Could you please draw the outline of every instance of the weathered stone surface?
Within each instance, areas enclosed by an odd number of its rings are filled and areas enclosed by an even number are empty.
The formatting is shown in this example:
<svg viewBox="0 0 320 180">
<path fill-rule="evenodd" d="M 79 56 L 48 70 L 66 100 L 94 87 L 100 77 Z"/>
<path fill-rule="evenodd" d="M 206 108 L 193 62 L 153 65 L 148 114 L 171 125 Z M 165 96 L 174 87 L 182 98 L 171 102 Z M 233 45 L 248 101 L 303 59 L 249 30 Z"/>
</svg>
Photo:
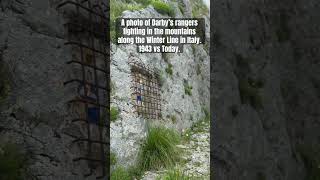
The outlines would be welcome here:
<svg viewBox="0 0 320 180">
<path fill-rule="evenodd" d="M 209 102 L 208 98 L 209 92 L 209 56 L 202 46 L 194 47 L 185 44 L 183 53 L 162 55 L 161 53 L 155 53 L 151 54 L 145 53 L 139 54 L 135 45 L 112 45 L 111 54 L 111 80 L 115 86 L 115 90 L 112 96 L 112 106 L 117 106 L 120 110 L 120 118 L 115 122 L 111 122 L 111 151 L 116 153 L 119 160 L 120 165 L 128 166 L 134 164 L 138 152 L 142 141 L 145 137 L 147 132 L 147 126 L 151 124 L 161 124 L 175 129 L 181 131 L 189 127 L 204 116 L 203 108 L 209 107 Z M 133 92 L 130 87 L 132 80 L 130 67 L 128 63 L 130 55 L 162 75 L 164 81 L 161 90 L 162 118 L 158 120 L 145 120 L 140 117 L 134 112 L 133 102 L 131 99 L 131 93 Z M 133 12 L 127 11 L 123 12 L 123 17 L 137 18 L 154 17 L 164 17 L 153 9 L 154 8 L 150 6 L 145 9 Z M 186 80 L 192 87 L 192 96 L 185 94 L 184 83 Z M 169 62 L 173 67 L 173 72 L 172 76 L 165 72 Z M 176 122 L 173 123 L 169 117 L 176 116 Z M 200 66 L 200 71 L 197 75 L 197 67 Z"/>
<path fill-rule="evenodd" d="M 311 147 L 319 143 L 319 131 L 315 130 L 319 125 L 319 105 L 320 101 L 317 94 L 319 90 L 316 85 L 319 81 L 319 53 L 310 50 L 317 47 L 318 39 L 310 38 L 317 36 L 314 31 L 319 25 L 319 21 L 315 21 L 317 12 L 312 5 L 317 1 L 288 1 L 263 1 L 259 2 L 241 1 L 232 2 L 216 1 L 214 5 L 215 28 L 213 40 L 215 44 L 213 71 L 211 82 L 213 89 L 211 93 L 212 106 L 210 111 L 214 112 L 212 121 L 213 127 L 213 158 L 215 179 L 247 180 L 260 178 L 276 180 L 298 180 L 305 179 L 307 171 L 298 149 L 300 145 Z M 251 85 L 244 83 L 248 78 L 262 80 L 261 87 L 255 88 Z M 249 97 L 244 93 L 249 93 L 254 102 L 244 103 L 241 98 Z M 247 86 L 247 92 L 243 91 L 243 86 Z"/>
</svg>

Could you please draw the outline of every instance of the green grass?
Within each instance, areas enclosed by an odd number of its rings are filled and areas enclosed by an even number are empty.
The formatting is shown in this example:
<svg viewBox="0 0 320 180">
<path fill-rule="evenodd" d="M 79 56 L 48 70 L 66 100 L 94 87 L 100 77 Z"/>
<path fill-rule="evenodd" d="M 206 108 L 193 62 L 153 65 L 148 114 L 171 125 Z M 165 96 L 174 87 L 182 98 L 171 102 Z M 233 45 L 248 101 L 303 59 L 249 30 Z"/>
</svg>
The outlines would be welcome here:
<svg viewBox="0 0 320 180">
<path fill-rule="evenodd" d="M 173 65 L 172 64 L 168 64 L 167 68 L 165 70 L 167 73 L 168 74 L 171 76 L 173 75 Z"/>
<path fill-rule="evenodd" d="M 144 170 L 158 170 L 162 168 L 167 168 L 173 166 L 180 159 L 181 151 L 175 146 L 180 143 L 180 137 L 176 131 L 163 127 L 152 127 L 148 130 L 148 134 L 140 150 L 139 157 L 139 167 Z"/>
<path fill-rule="evenodd" d="M 118 167 L 111 172 L 111 180 L 132 180 L 132 177 L 128 171 L 124 168 L 120 166 Z"/>
<path fill-rule="evenodd" d="M 191 5 L 192 9 L 192 16 L 195 18 L 200 18 L 209 14 L 209 10 L 207 6 L 204 4 L 203 0 L 190 0 Z"/>
<path fill-rule="evenodd" d="M 110 0 L 110 40 L 114 43 L 116 43 L 116 21 L 117 18 L 121 17 L 122 13 L 127 10 L 131 11 L 135 11 L 140 10 L 144 8 L 144 6 L 140 4 L 134 3 L 131 1 L 125 2 L 127 1 L 117 0 Z"/>
<path fill-rule="evenodd" d="M 173 169 L 168 171 L 163 175 L 157 178 L 157 180 L 192 180 L 192 177 L 189 176 L 185 173 L 184 172 L 177 168 Z"/>
<path fill-rule="evenodd" d="M 110 112 L 110 120 L 113 122 L 117 120 L 119 116 L 119 112 L 118 108 L 114 107 L 111 107 Z"/>
<path fill-rule="evenodd" d="M 151 3 L 151 4 L 154 8 L 155 10 L 161 14 L 166 15 L 173 17 L 175 16 L 175 12 L 173 6 L 160 0 L 153 0 Z"/>
<path fill-rule="evenodd" d="M 0 179 L 3 180 L 20 180 L 24 179 L 23 176 L 23 172 L 22 170 L 25 165 L 26 160 L 24 154 L 21 153 L 16 145 L 8 143 L 3 146 L 1 146 L 0 159 Z"/>
<path fill-rule="evenodd" d="M 111 165 L 115 165 L 117 162 L 117 158 L 116 154 L 111 152 L 110 155 L 110 163 Z"/>
<path fill-rule="evenodd" d="M 184 83 L 185 94 L 191 96 L 192 96 L 192 91 L 193 87 L 187 83 Z"/>
</svg>

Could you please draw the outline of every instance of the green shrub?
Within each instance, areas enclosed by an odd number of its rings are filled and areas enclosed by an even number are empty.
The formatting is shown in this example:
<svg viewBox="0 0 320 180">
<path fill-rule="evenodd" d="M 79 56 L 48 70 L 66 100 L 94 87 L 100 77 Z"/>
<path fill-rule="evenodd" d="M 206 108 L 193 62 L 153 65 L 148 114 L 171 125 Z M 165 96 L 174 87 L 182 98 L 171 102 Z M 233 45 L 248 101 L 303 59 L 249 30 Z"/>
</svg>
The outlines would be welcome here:
<svg viewBox="0 0 320 180">
<path fill-rule="evenodd" d="M 113 122 L 117 120 L 119 116 L 119 112 L 118 108 L 114 107 L 111 107 L 110 112 L 110 120 Z"/>
<path fill-rule="evenodd" d="M 173 7 L 171 5 L 160 0 L 153 0 L 151 3 L 151 4 L 154 8 L 155 10 L 161 14 L 165 15 L 169 15 L 169 16 L 173 17 L 175 16 L 175 12 Z"/>
<path fill-rule="evenodd" d="M 132 180 L 131 176 L 128 171 L 127 171 L 122 167 L 120 166 L 118 167 L 111 172 L 111 180 Z"/>
<path fill-rule="evenodd" d="M 157 170 L 164 167 L 164 168 L 169 167 L 175 164 L 180 158 L 180 150 L 175 146 L 180 143 L 180 136 L 174 130 L 163 127 L 152 127 L 148 130 L 148 134 L 141 148 L 139 155 L 139 164 L 142 170 Z"/>
<path fill-rule="evenodd" d="M 16 145 L 7 143 L 9 144 L 6 144 L 0 148 L 0 179 L 3 180 L 20 180 L 24 179 L 23 176 L 23 172 L 22 170 L 25 165 L 26 159 L 24 158 L 25 156 L 21 153 Z"/>
<path fill-rule="evenodd" d="M 157 180 L 191 180 L 192 178 L 182 171 L 180 169 L 176 168 L 171 170 L 170 170 L 165 173 L 165 174 L 160 177 L 157 178 Z"/>
<path fill-rule="evenodd" d="M 168 64 L 168 66 L 165 70 L 168 74 L 172 76 L 173 74 L 173 65 L 172 64 Z"/>
</svg>

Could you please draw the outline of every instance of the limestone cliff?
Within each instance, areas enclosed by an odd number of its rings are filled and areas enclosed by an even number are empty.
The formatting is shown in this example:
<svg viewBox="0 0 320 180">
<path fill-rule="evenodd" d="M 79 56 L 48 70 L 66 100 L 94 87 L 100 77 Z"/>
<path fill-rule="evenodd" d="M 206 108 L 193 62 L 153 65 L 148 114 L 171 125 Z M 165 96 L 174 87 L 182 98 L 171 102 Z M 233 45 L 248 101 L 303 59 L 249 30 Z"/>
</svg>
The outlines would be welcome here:
<svg viewBox="0 0 320 180">
<path fill-rule="evenodd" d="M 256 179 L 277 180 L 302 180 L 308 177 L 312 179 L 319 178 L 319 171 L 317 167 L 319 163 L 319 127 L 320 117 L 319 80 L 320 70 L 318 45 L 319 41 L 317 30 L 319 26 L 319 3 L 315 1 L 295 1 L 291 0 L 281 1 L 229 1 L 219 0 L 214 3 L 213 17 L 214 21 L 214 41 L 211 85 L 213 89 L 211 93 L 213 134 L 212 158 L 214 165 L 215 179 L 246 180 Z"/>
</svg>

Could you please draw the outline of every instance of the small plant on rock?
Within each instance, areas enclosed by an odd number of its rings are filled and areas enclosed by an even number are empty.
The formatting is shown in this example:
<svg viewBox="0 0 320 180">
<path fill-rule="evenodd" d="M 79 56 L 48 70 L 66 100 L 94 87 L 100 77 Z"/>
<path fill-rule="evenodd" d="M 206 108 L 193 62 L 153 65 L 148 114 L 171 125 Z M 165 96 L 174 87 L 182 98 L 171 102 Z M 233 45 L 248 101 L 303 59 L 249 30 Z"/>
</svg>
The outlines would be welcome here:
<svg viewBox="0 0 320 180">
<path fill-rule="evenodd" d="M 173 74 L 173 65 L 172 64 L 168 64 L 168 66 L 165 70 L 171 77 Z"/>
<path fill-rule="evenodd" d="M 111 107 L 110 112 L 110 120 L 113 122 L 117 120 L 119 116 L 119 112 L 118 108 L 114 107 Z"/>
<path fill-rule="evenodd" d="M 187 83 L 184 84 L 185 94 L 191 96 L 192 96 L 192 91 L 193 87 L 192 86 L 187 84 Z"/>
</svg>

